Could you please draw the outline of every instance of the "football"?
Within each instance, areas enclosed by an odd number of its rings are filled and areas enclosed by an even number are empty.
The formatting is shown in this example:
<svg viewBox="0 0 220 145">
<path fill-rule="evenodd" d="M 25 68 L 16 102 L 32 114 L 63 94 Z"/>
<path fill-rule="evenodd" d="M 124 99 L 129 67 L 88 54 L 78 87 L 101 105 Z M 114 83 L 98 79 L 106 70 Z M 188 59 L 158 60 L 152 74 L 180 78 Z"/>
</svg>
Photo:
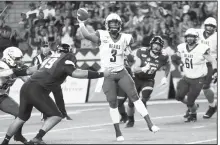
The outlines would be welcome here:
<svg viewBox="0 0 220 145">
<path fill-rule="evenodd" d="M 84 21 L 88 19 L 89 15 L 87 10 L 85 8 L 81 8 L 77 10 L 77 16 L 80 21 Z"/>
</svg>

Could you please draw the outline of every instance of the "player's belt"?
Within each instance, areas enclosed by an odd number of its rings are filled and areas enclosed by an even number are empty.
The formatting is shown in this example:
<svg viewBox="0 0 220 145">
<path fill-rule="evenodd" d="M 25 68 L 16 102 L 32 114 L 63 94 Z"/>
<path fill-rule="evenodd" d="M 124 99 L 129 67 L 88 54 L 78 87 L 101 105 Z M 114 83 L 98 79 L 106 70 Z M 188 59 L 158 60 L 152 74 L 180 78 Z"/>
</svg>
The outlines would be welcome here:
<svg viewBox="0 0 220 145">
<path fill-rule="evenodd" d="M 111 71 L 114 73 L 119 73 L 123 71 L 125 69 L 123 68 L 122 70 L 116 71 Z"/>
</svg>

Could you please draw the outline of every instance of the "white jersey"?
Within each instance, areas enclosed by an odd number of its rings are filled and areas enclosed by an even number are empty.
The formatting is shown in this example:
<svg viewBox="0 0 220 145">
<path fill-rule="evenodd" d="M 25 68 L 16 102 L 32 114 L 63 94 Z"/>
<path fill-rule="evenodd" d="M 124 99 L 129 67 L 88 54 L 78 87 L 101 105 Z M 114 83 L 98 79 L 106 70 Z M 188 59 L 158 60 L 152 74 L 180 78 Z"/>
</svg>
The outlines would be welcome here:
<svg viewBox="0 0 220 145">
<path fill-rule="evenodd" d="M 204 31 L 206 30 L 202 29 L 197 29 L 197 31 L 199 34 L 199 43 L 205 44 L 209 46 L 210 50 L 210 53 L 212 57 L 216 59 L 217 57 L 217 32 L 215 32 L 210 36 L 207 38 L 204 37 Z"/>
<path fill-rule="evenodd" d="M 124 67 L 124 62 L 125 56 L 132 52 L 131 51 L 129 46 L 130 40 L 131 42 L 132 36 L 129 34 L 121 33 L 121 34 L 120 38 L 116 41 L 114 42 L 111 37 L 108 31 L 104 30 L 98 30 L 98 31 L 100 35 L 100 39 L 101 43 L 99 47 L 100 51 L 101 67 L 102 69 L 111 68 L 112 68 L 112 71 L 119 71 L 123 69 Z"/>
<path fill-rule="evenodd" d="M 17 78 L 12 77 L 15 75 L 11 74 L 13 75 L 6 77 L 0 77 L 0 95 L 1 95 L 5 94 L 9 92 L 9 88 L 12 86 L 16 79 Z M 0 69 L 10 69 L 10 67 L 4 62 L 0 60 Z"/>
<path fill-rule="evenodd" d="M 206 58 L 205 60 L 204 54 L 209 53 L 209 51 L 210 51 L 208 46 L 204 44 L 198 43 L 198 45 L 194 48 L 191 50 L 189 50 L 186 44 L 187 43 L 182 43 L 177 46 L 178 51 L 180 54 L 181 60 L 183 63 L 184 64 L 183 69 L 183 73 L 187 78 L 191 78 L 193 79 L 202 77 L 207 75 L 208 70 L 207 69 L 206 62 Z"/>
</svg>

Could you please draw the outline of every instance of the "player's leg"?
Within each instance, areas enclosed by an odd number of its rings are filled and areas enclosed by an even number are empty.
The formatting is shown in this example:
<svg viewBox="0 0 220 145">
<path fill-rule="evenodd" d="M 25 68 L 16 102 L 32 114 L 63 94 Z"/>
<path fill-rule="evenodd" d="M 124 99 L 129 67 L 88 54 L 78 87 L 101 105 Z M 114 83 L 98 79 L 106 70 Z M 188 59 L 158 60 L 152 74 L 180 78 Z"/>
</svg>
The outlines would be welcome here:
<svg viewBox="0 0 220 145">
<path fill-rule="evenodd" d="M 72 120 L 68 115 L 66 111 L 65 104 L 63 97 L 63 94 L 61 86 L 59 86 L 55 88 L 52 90 L 52 92 L 57 106 L 61 112 L 63 116 L 63 118 L 65 118 L 67 120 Z"/>
<path fill-rule="evenodd" d="M 142 84 L 141 95 L 142 93 L 142 102 L 143 102 L 145 106 L 147 106 L 147 102 L 150 98 L 150 96 L 153 91 L 154 84 L 154 80 L 150 80 L 146 81 L 146 82 Z"/>
<path fill-rule="evenodd" d="M 117 87 L 117 93 L 118 107 L 119 113 L 121 116 L 120 123 L 126 123 L 127 121 L 128 116 L 127 115 L 125 108 L 124 103 L 125 102 L 127 98 L 127 94 L 118 86 Z"/>
<path fill-rule="evenodd" d="M 123 135 L 122 137 L 122 133 L 119 126 L 120 118 L 119 111 L 118 111 L 117 94 L 117 85 L 115 79 L 114 79 L 117 75 L 118 74 L 113 74 L 115 75 L 112 75 L 104 79 L 103 86 L 102 85 L 103 91 L 105 94 L 110 107 L 110 116 L 112 120 L 115 130 L 116 136 L 117 141 L 121 141 L 124 140 Z"/>
<path fill-rule="evenodd" d="M 215 103 L 214 96 L 214 92 L 212 88 L 211 89 L 210 85 L 212 81 L 212 75 L 213 71 L 212 64 L 208 62 L 207 61 L 208 74 L 207 74 L 205 82 L 203 87 L 203 91 L 205 96 L 208 101 L 209 105 L 209 109 L 207 111 L 203 116 L 203 118 L 207 119 L 212 117 L 213 115 L 217 110 L 217 104 Z"/>
<path fill-rule="evenodd" d="M 30 85 L 26 83 L 26 84 L 23 85 L 20 92 L 20 104 L 19 109 L 18 107 L 19 112 L 18 116 L 9 127 L 5 137 L 2 144 L 8 144 L 12 136 L 15 135 L 15 134 L 23 125 L 30 117 L 33 106 L 34 105 L 29 104 L 28 100 L 27 99 L 29 95 L 29 93 L 28 95 L 29 89 L 27 89 L 27 85 L 28 86 Z M 25 141 L 24 143 L 26 143 Z"/>
<path fill-rule="evenodd" d="M 16 117 L 14 118 L 18 117 L 19 110 L 19 106 L 12 98 L 5 94 L 3 99 L 0 104 L 0 110 L 2 110 L 4 112 L 12 115 Z M 14 138 L 15 141 L 21 141 L 23 143 L 27 141 L 23 136 L 22 134 L 22 130 L 23 124 L 18 130 L 15 135 Z"/>
<path fill-rule="evenodd" d="M 42 138 L 43 138 L 48 131 L 49 131 L 62 120 L 62 115 L 61 113 L 52 99 L 49 95 L 50 92 L 49 92 L 39 85 L 34 83 L 34 85 L 33 83 L 35 89 L 32 92 L 32 96 L 31 94 L 30 100 L 34 107 L 47 116 L 47 119 L 46 119 L 38 133 L 29 143 L 38 143 L 43 142 Z"/>
<path fill-rule="evenodd" d="M 189 80 L 190 84 L 190 88 L 189 91 L 187 95 L 188 96 L 187 101 L 187 106 L 190 112 L 189 111 L 189 116 L 187 118 L 186 122 L 196 121 L 197 119 L 197 108 L 198 108 L 196 104 L 195 105 L 195 101 L 199 95 L 203 87 L 204 82 L 205 78 L 197 78 L 199 79 L 195 79 Z"/>
<path fill-rule="evenodd" d="M 122 71 L 124 72 L 120 72 L 121 79 L 118 82 L 119 86 L 126 92 L 128 96 L 134 104 L 134 105 L 136 109 L 141 115 L 145 120 L 146 121 L 150 131 L 155 132 L 159 131 L 159 128 L 157 126 L 153 125 L 152 121 L 151 120 L 147 110 L 143 103 L 139 97 L 137 91 L 135 87 L 135 84 L 133 80 L 126 70 Z"/>
<path fill-rule="evenodd" d="M 135 112 L 135 108 L 133 102 L 132 103 L 131 99 L 128 99 L 127 111 L 128 117 L 128 121 L 126 125 L 127 128 L 133 127 L 135 122 L 134 116 Z M 138 94 L 140 94 L 142 81 L 141 81 L 136 78 L 133 79 L 135 83 L 135 87 L 137 91 Z"/>
</svg>

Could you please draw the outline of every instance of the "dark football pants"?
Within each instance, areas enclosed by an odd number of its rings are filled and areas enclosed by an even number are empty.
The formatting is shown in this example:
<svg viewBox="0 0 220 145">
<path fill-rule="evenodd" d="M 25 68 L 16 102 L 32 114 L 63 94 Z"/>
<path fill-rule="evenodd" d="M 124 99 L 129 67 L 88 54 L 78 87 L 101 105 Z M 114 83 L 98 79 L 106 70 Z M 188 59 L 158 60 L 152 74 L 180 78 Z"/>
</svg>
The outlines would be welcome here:
<svg viewBox="0 0 220 145">
<path fill-rule="evenodd" d="M 16 102 L 10 97 L 6 94 L 2 95 L 0 95 L 0 110 L 1 110 L 6 113 L 10 114 L 16 117 L 18 116 L 19 110 L 19 106 L 17 102 Z"/>
<path fill-rule="evenodd" d="M 208 72 L 205 78 L 205 80 L 204 84 L 203 89 L 209 89 L 210 87 L 210 85 L 212 81 L 213 70 L 212 66 L 213 65 L 209 62 L 206 63 L 208 70 Z"/>
<path fill-rule="evenodd" d="M 55 100 L 55 102 L 58 108 L 62 114 L 64 116 L 68 115 L 67 114 L 65 107 L 65 103 L 63 99 L 63 95 L 61 86 L 58 86 L 52 90 L 53 95 Z M 42 118 L 44 118 L 48 117 L 44 114 L 44 117 Z"/>
<path fill-rule="evenodd" d="M 150 80 L 145 80 L 137 78 L 134 78 L 135 85 L 138 93 L 139 95 L 141 92 L 142 97 L 142 101 L 146 106 L 146 102 L 150 99 L 150 96 L 153 91 L 154 84 L 154 80 L 148 79 Z M 129 99 L 128 104 L 129 107 L 134 107 L 134 105 Z"/>
<path fill-rule="evenodd" d="M 195 101 L 199 95 L 203 87 L 204 81 L 205 81 L 205 77 L 198 78 L 196 79 L 192 79 L 184 77 L 178 82 L 177 87 L 176 100 L 181 101 L 185 98 L 186 94 L 188 96 L 187 101 L 187 105 L 188 107 L 192 107 L 194 105 Z"/>
<path fill-rule="evenodd" d="M 29 81 L 25 83 L 24 84 L 20 91 L 20 101 L 19 114 L 19 118 L 25 121 L 26 121 L 30 118 L 33 107 L 34 107 L 38 110 L 44 114 L 49 117 L 53 116 L 57 116 L 62 117 L 62 115 L 61 113 L 54 102 L 50 97 L 49 94 L 51 92 L 45 89 L 40 85 L 36 82 L 33 82 Z"/>
<path fill-rule="evenodd" d="M 137 100 L 138 100 L 138 96 L 137 91 L 135 87 L 134 81 L 133 80 L 126 69 L 123 69 L 122 71 L 116 72 L 105 78 L 104 77 L 104 82 L 102 87 L 105 94 L 110 105 L 110 107 L 114 108 L 118 107 L 117 100 L 117 90 L 118 86 L 125 92 L 132 101 L 133 102 Z"/>
</svg>

